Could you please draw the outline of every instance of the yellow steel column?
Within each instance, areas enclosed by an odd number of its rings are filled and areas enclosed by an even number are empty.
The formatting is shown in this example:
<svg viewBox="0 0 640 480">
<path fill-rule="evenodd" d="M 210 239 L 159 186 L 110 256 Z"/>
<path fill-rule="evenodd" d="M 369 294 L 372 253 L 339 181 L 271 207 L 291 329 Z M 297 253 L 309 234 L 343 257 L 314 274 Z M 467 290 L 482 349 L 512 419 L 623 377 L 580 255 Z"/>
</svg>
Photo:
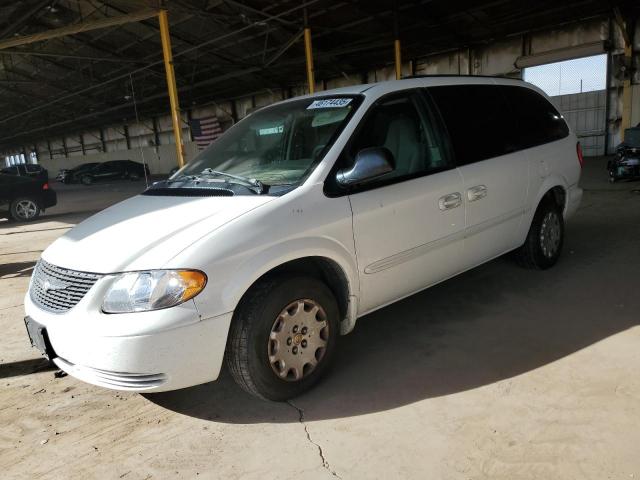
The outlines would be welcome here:
<svg viewBox="0 0 640 480">
<path fill-rule="evenodd" d="M 394 6 L 394 17 L 393 21 L 394 39 L 395 70 L 396 80 L 401 79 L 402 75 L 401 47 L 400 37 L 399 30 L 399 22 L 397 8 L 397 2 Z"/>
<path fill-rule="evenodd" d="M 304 9 L 304 42 L 306 62 L 306 67 L 309 93 L 313 94 L 315 90 L 314 67 L 313 62 L 313 58 L 311 38 L 311 31 L 308 25 L 307 9 Z"/>
<path fill-rule="evenodd" d="M 401 45 L 400 41 L 397 37 L 394 41 L 395 55 L 395 66 L 396 78 L 397 80 L 401 79 L 402 75 L 401 51 Z"/>
<path fill-rule="evenodd" d="M 313 62 L 310 27 L 304 27 L 304 42 L 305 46 L 306 66 L 308 83 L 309 93 L 313 94 L 315 90 L 314 67 Z"/>
<path fill-rule="evenodd" d="M 175 139 L 178 164 L 179 168 L 184 166 L 184 150 L 182 142 L 181 119 L 179 105 L 173 62 L 167 13 L 166 9 L 159 12 L 159 22 L 164 61 L 171 109 L 171 114 Z"/>
</svg>

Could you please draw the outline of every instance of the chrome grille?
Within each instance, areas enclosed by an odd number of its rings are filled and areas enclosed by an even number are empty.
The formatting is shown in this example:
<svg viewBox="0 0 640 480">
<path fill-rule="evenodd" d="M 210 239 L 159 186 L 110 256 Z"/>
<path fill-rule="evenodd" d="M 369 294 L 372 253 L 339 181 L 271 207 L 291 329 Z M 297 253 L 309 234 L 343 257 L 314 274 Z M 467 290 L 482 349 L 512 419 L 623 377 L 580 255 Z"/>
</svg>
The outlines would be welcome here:
<svg viewBox="0 0 640 480">
<path fill-rule="evenodd" d="M 54 313 L 62 313 L 68 311 L 79 302 L 100 277 L 99 274 L 82 272 L 61 268 L 40 260 L 36 265 L 32 278 L 30 292 L 30 297 L 35 304 L 44 310 Z"/>
</svg>

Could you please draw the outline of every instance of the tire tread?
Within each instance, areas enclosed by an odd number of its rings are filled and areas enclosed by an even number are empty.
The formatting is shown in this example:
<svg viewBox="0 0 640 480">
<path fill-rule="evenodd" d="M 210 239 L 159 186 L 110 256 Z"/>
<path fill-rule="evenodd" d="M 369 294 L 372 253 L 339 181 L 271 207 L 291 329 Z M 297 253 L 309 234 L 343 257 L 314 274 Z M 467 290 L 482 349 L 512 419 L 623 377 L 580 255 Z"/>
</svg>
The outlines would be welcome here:
<svg viewBox="0 0 640 480">
<path fill-rule="evenodd" d="M 552 200 L 547 198 L 540 203 L 535 213 L 524 244 L 515 251 L 514 257 L 518 265 L 526 269 L 535 270 L 544 270 L 549 268 L 555 264 L 562 248 L 562 243 L 560 244 L 558 256 L 550 262 L 542 261 L 539 258 L 541 255 L 537 234 L 540 224 L 545 213 L 552 209 L 556 210 L 560 217 L 562 223 L 562 212 L 558 205 Z M 561 224 L 562 232 L 564 232 L 564 226 Z"/>
<path fill-rule="evenodd" d="M 267 400 L 260 392 L 251 377 L 249 370 L 249 328 L 253 319 L 251 315 L 262 302 L 272 288 L 278 283 L 276 278 L 272 278 L 261 282 L 252 288 L 251 293 L 241 303 L 232 322 L 231 328 L 229 333 L 228 344 L 225 355 L 226 363 L 231 374 L 238 385 L 245 391 L 262 399 Z"/>
</svg>

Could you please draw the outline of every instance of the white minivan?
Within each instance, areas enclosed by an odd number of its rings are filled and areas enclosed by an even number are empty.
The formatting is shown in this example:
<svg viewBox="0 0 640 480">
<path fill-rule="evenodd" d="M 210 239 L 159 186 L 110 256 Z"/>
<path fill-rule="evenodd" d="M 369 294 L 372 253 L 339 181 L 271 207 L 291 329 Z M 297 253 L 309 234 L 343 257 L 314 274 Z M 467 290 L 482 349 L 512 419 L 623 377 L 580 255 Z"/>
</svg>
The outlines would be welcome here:
<svg viewBox="0 0 640 480">
<path fill-rule="evenodd" d="M 155 392 L 177 389 L 216 380 L 224 361 L 240 387 L 264 399 L 286 400 L 316 384 L 334 356 L 339 335 L 350 332 L 359 317 L 513 250 L 524 266 L 546 270 L 556 262 L 563 246 L 564 222 L 578 207 L 582 193 L 578 185 L 582 162 L 580 145 L 563 118 L 540 90 L 522 81 L 487 77 L 435 76 L 349 87 L 291 99 L 261 109 L 239 122 L 172 177 L 85 220 L 46 248 L 35 268 L 25 300 L 26 324 L 31 342 L 63 370 L 89 383 L 119 390 Z"/>
</svg>

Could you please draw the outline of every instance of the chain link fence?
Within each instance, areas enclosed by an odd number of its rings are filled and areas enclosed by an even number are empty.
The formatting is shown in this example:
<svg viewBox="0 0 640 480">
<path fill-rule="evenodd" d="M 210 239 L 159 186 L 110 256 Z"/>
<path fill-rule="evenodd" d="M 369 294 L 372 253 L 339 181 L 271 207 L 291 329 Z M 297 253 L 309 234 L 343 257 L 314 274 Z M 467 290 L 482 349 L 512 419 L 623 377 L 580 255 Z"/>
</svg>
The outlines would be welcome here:
<svg viewBox="0 0 640 480">
<path fill-rule="evenodd" d="M 607 54 L 564 61 L 546 65 L 526 68 L 523 73 L 524 80 L 537 86 L 551 96 L 568 123 L 579 138 L 586 156 L 593 156 L 604 155 L 605 137 Z"/>
</svg>

